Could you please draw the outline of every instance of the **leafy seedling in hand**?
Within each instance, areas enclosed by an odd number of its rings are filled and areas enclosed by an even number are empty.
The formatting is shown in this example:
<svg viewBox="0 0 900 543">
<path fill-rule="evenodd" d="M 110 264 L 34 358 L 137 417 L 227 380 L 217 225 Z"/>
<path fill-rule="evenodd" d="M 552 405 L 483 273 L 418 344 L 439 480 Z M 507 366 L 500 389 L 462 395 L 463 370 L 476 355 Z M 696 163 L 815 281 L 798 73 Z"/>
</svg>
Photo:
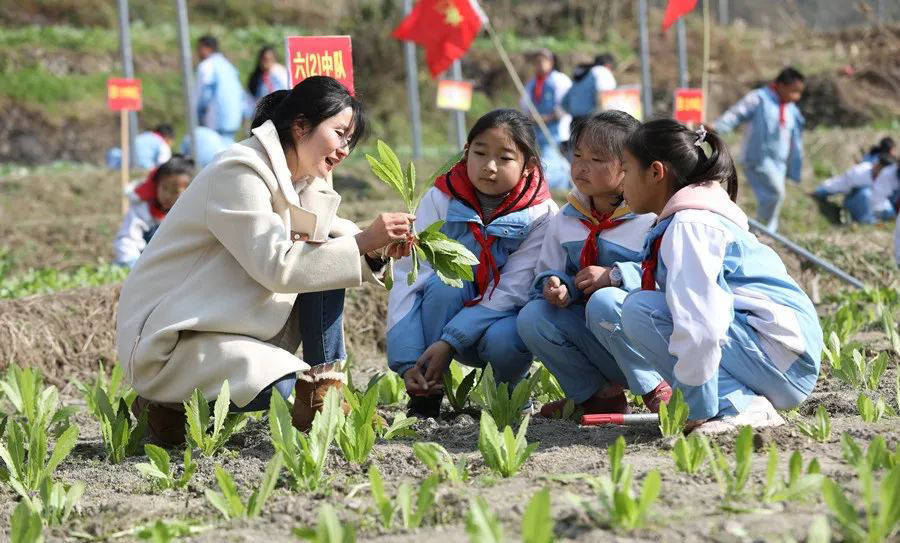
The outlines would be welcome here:
<svg viewBox="0 0 900 543">
<path fill-rule="evenodd" d="M 49 479 L 55 470 L 73 449 L 79 433 L 77 426 L 69 426 L 57 439 L 51 454 L 47 458 L 48 446 L 48 435 L 42 432 L 33 432 L 29 438 L 19 422 L 14 420 L 8 424 L 6 444 L 0 443 L 0 458 L 5 466 L 0 468 L 0 482 L 4 482 L 24 498 L 28 498 L 31 492 L 38 490 L 45 479 Z"/>
<path fill-rule="evenodd" d="M 678 469 L 681 471 L 692 475 L 698 473 L 708 457 L 707 454 L 710 447 L 702 442 L 707 441 L 705 437 L 696 433 L 692 433 L 688 438 L 682 436 L 678 438 L 673 448 L 672 455 Z"/>
<path fill-rule="evenodd" d="M 769 446 L 769 452 L 765 484 L 762 497 L 764 503 L 773 503 L 806 499 L 819 493 L 824 477 L 820 472 L 819 462 L 815 459 L 811 460 L 806 469 L 803 469 L 803 460 L 800 452 L 796 451 L 792 454 L 789 461 L 787 478 L 777 480 L 777 471 L 778 455 L 777 448 L 774 443 Z"/>
<path fill-rule="evenodd" d="M 192 459 L 192 451 L 190 447 L 185 448 L 182 474 L 176 478 L 170 461 L 169 453 L 164 449 L 151 444 L 145 444 L 145 453 L 150 461 L 149 463 L 139 463 L 135 466 L 137 470 L 150 479 L 161 489 L 168 489 L 173 488 L 178 489 L 186 487 L 190 481 L 197 468 L 197 464 Z"/>
<path fill-rule="evenodd" d="M 437 221 L 418 234 L 413 228 L 412 251 L 410 255 L 410 270 L 407 276 L 407 284 L 412 285 L 417 279 L 420 260 L 425 260 L 444 283 L 461 288 L 464 281 L 472 281 L 474 277 L 472 266 L 478 264 L 478 258 L 463 245 L 440 232 L 444 221 Z M 410 162 L 405 172 L 394 151 L 380 139 L 377 143 L 378 158 L 366 153 L 367 159 L 374 174 L 398 193 L 405 203 L 410 214 L 414 214 L 425 191 L 418 191 L 416 185 L 416 174 L 414 164 Z M 436 178 L 450 170 L 463 156 L 459 153 L 435 172 L 431 177 L 428 186 L 431 186 Z M 393 266 L 389 264 L 384 283 L 389 290 L 393 283 Z"/>
<path fill-rule="evenodd" d="M 246 503 L 244 503 L 231 476 L 219 465 L 215 465 L 215 476 L 221 492 L 205 489 L 205 495 L 207 499 L 223 516 L 227 521 L 233 518 L 254 517 L 259 515 L 265 503 L 273 491 L 282 467 L 282 457 L 280 453 L 276 453 L 267 464 L 260 486 L 251 494 Z"/>
<path fill-rule="evenodd" d="M 391 501 L 385 493 L 383 479 L 379 470 L 372 464 L 368 472 L 373 500 L 375 501 L 382 524 L 388 530 L 392 529 L 398 520 L 403 530 L 414 530 L 418 528 L 426 517 L 431 512 L 434 502 L 436 489 L 439 483 L 438 477 L 432 476 L 424 480 L 420 485 L 415 500 L 415 509 L 413 505 L 413 492 L 411 486 L 407 483 L 403 483 L 398 487 L 395 499 Z"/>
<path fill-rule="evenodd" d="M 523 543 L 551 543 L 555 540 L 554 535 L 554 523 L 551 512 L 551 507 L 550 492 L 548 488 L 544 488 L 536 493 L 529 502 L 522 517 L 521 528 L 522 539 Z"/>
<path fill-rule="evenodd" d="M 451 455 L 444 447 L 439 444 L 431 442 L 419 442 L 413 444 L 413 451 L 415 456 L 424 463 L 431 473 L 439 477 L 441 481 L 458 482 L 463 483 L 468 480 L 468 471 L 466 466 L 465 459 L 461 459 L 459 463 L 454 463 Z"/>
<path fill-rule="evenodd" d="M 511 426 L 505 426 L 502 434 L 498 429 L 490 413 L 485 412 L 481 415 L 479 439 L 479 448 L 487 466 L 504 477 L 509 477 L 515 474 L 537 447 L 538 443 L 529 444 L 525 436 L 529 422 L 531 416 L 526 416 L 519 428 L 518 433 L 514 435 Z"/>
<path fill-rule="evenodd" d="M 485 499 L 478 495 L 477 497 L 470 499 L 470 505 L 468 513 L 466 516 L 466 531 L 469 537 L 469 543 L 503 543 L 507 540 L 504 537 L 502 526 L 496 516 L 490 509 Z"/>
<path fill-rule="evenodd" d="M 247 423 L 247 416 L 243 413 L 229 414 L 230 402 L 230 389 L 229 384 L 226 379 L 215 402 L 212 425 L 213 424 L 212 434 L 207 433 L 210 423 L 209 403 L 205 399 L 199 388 L 195 389 L 189 401 L 185 402 L 184 406 L 187 417 L 187 431 L 188 438 L 193 447 L 199 449 L 204 456 L 211 457 L 215 455 L 233 435 L 241 430 Z"/>
<path fill-rule="evenodd" d="M 659 407 L 659 429 L 664 437 L 671 437 L 683 434 L 685 425 L 689 415 L 689 409 L 683 397 L 683 393 L 680 389 L 676 389 L 668 403 L 661 403 Z"/>
<path fill-rule="evenodd" d="M 830 418 L 824 406 L 819 404 L 813 422 L 807 422 L 799 418 L 794 417 L 793 422 L 802 433 L 822 443 L 829 441 L 831 438 L 831 423 Z"/>
<path fill-rule="evenodd" d="M 341 522 L 332 506 L 328 504 L 324 504 L 319 508 L 318 525 L 314 528 L 309 527 L 294 529 L 294 535 L 315 543 L 355 543 L 356 539 L 356 534 L 355 527 L 350 524 L 345 524 Z"/>
<path fill-rule="evenodd" d="M 531 393 L 539 377 L 538 373 L 520 381 L 510 393 L 508 383 L 496 384 L 492 368 L 489 364 L 482 372 L 482 376 L 480 382 L 476 388 L 476 401 L 492 418 L 500 428 L 507 426 L 516 426 L 524 415 L 523 410 L 530 400 Z"/>
<path fill-rule="evenodd" d="M 444 373 L 443 377 L 445 394 L 454 413 L 461 413 L 468 407 L 470 395 L 473 389 L 478 370 L 473 368 L 463 376 L 463 371 L 459 363 L 452 361 L 448 371 Z"/>
</svg>

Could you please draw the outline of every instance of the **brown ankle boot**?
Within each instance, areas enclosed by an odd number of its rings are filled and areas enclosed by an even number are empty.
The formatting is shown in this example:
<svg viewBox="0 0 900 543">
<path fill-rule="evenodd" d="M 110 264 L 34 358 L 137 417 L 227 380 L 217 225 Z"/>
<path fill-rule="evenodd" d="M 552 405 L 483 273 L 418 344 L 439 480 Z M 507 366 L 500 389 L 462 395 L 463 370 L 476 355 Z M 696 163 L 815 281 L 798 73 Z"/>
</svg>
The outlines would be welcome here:
<svg viewBox="0 0 900 543">
<path fill-rule="evenodd" d="M 344 384 L 343 380 L 329 375 L 322 378 L 317 378 L 313 375 L 305 374 L 306 378 L 312 377 L 316 381 L 308 381 L 299 377 L 295 386 L 295 400 L 292 423 L 297 429 L 303 432 L 309 431 L 316 414 L 322 410 L 325 396 L 330 389 L 335 388 L 340 392 Z M 348 403 L 342 399 L 341 406 L 345 415 L 349 413 L 351 409 Z"/>
<path fill-rule="evenodd" d="M 136 418 L 140 418 L 141 414 L 146 410 L 150 439 L 153 443 L 167 447 L 181 446 L 186 440 L 186 415 L 182 407 L 175 404 L 162 404 L 137 396 L 131 406 L 131 410 Z"/>
</svg>

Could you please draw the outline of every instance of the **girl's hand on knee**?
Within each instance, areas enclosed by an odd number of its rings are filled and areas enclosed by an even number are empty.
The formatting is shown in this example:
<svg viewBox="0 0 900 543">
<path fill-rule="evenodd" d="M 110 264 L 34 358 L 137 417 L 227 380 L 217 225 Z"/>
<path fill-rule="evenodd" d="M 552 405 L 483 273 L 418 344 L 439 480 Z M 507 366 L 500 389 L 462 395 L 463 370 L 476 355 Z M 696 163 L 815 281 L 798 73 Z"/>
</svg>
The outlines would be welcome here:
<svg viewBox="0 0 900 543">
<path fill-rule="evenodd" d="M 411 368 L 404 373 L 403 377 L 408 394 L 412 396 L 419 396 L 427 394 L 428 390 L 428 385 L 418 365 Z"/>
<path fill-rule="evenodd" d="M 575 284 L 577 288 L 583 291 L 587 298 L 599 289 L 611 286 L 611 280 L 609 276 L 610 268 L 606 268 L 601 266 L 589 266 L 579 271 L 575 278 Z"/>
<path fill-rule="evenodd" d="M 548 302 L 557 307 L 563 308 L 569 305 L 571 300 L 568 291 L 567 286 L 561 282 L 560 277 L 552 276 L 545 281 L 543 292 L 543 296 Z"/>
<path fill-rule="evenodd" d="M 450 363 L 452 359 L 453 350 L 449 343 L 440 340 L 435 342 L 422 354 L 417 362 L 417 367 L 422 368 L 426 368 L 424 376 L 429 388 L 440 387 L 443 382 L 443 375 Z"/>
</svg>

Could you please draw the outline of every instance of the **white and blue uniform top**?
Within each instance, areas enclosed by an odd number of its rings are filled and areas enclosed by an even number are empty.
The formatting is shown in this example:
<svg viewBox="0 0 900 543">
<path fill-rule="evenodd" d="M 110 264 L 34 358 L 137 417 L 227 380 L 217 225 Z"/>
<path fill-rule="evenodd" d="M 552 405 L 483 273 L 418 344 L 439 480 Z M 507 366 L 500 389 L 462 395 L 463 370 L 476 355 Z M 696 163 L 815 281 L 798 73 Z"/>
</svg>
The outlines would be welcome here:
<svg viewBox="0 0 900 543">
<path fill-rule="evenodd" d="M 199 63 L 197 69 L 198 100 L 197 107 L 200 124 L 222 133 L 232 133 L 238 130 L 242 122 L 244 89 L 240 81 L 237 69 L 220 53 L 216 52 Z"/>
</svg>

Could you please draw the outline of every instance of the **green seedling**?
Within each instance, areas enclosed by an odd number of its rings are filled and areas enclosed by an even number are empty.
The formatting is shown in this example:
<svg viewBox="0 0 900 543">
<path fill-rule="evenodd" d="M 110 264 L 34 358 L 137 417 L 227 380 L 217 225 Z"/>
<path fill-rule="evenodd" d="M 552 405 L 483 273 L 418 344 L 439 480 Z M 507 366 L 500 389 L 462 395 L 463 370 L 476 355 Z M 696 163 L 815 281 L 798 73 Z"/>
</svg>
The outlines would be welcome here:
<svg viewBox="0 0 900 543">
<path fill-rule="evenodd" d="M 841 380 L 857 389 L 876 390 L 881 379 L 886 370 L 888 362 L 887 353 L 882 352 L 868 360 L 860 349 L 853 349 L 849 353 L 849 358 L 847 351 L 843 351 L 839 366 L 833 366 L 832 373 Z"/>
<path fill-rule="evenodd" d="M 564 399 L 566 396 L 558 381 L 549 370 L 549 369 L 541 363 L 536 371 L 538 375 L 534 389 L 534 394 L 537 400 L 543 404 L 545 404 Z"/>
<path fill-rule="evenodd" d="M 367 391 L 374 387 L 378 387 L 378 401 L 379 405 L 393 405 L 405 402 L 408 398 L 406 391 L 405 384 L 402 378 L 394 372 L 389 372 L 374 376 L 370 380 L 367 386 Z"/>
<path fill-rule="evenodd" d="M 849 464 L 856 466 L 863 462 L 869 470 L 873 472 L 883 469 L 890 469 L 899 464 L 900 464 L 900 444 L 898 444 L 894 452 L 890 452 L 883 437 L 879 436 L 875 437 L 869 444 L 865 452 L 861 448 L 857 443 L 846 431 L 841 438 L 841 442 L 844 459 Z"/>
<path fill-rule="evenodd" d="M 114 464 L 120 463 L 126 457 L 138 454 L 140 443 L 148 433 L 147 410 L 143 411 L 137 420 L 133 421 L 125 398 L 119 398 L 116 410 L 110 403 L 105 391 L 97 388 L 94 392 L 94 400 L 100 425 L 102 439 L 106 448 L 108 460 Z"/>
<path fill-rule="evenodd" d="M 215 474 L 218 485 L 221 492 L 217 492 L 206 488 L 204 492 L 207 499 L 223 516 L 227 521 L 233 518 L 254 517 L 259 515 L 265 503 L 273 491 L 282 467 L 282 457 L 280 453 L 276 453 L 268 462 L 259 488 L 252 492 L 246 503 L 244 503 L 231 476 L 219 465 L 215 465 Z"/>
<path fill-rule="evenodd" d="M 489 364 L 482 372 L 481 380 L 476 390 L 477 403 L 495 420 L 498 427 L 502 428 L 506 426 L 517 426 L 523 417 L 523 410 L 530 400 L 532 390 L 539 377 L 537 373 L 528 378 L 521 381 L 516 385 L 510 394 L 508 383 L 497 384 Z"/>
<path fill-rule="evenodd" d="M 808 422 L 796 417 L 792 419 L 793 422 L 802 433 L 822 443 L 829 441 L 831 438 L 831 423 L 830 418 L 824 406 L 819 404 L 813 422 Z"/>
<path fill-rule="evenodd" d="M 436 443 L 430 442 L 419 442 L 413 444 L 413 451 L 415 456 L 424 463 L 432 474 L 438 476 L 441 481 L 458 482 L 466 482 L 468 479 L 468 472 L 464 458 L 458 463 L 454 464 L 452 457 L 448 451 L 442 446 Z"/>
<path fill-rule="evenodd" d="M 683 436 L 679 437 L 673 448 L 672 455 L 678 469 L 683 472 L 693 475 L 698 473 L 708 458 L 707 453 L 709 449 L 708 444 L 704 444 L 706 438 L 696 433 L 692 433 L 687 439 Z"/>
<path fill-rule="evenodd" d="M 342 390 L 345 399 L 351 407 L 351 412 L 345 418 L 336 438 L 344 457 L 350 462 L 359 463 L 366 461 L 374 445 L 376 437 L 374 422 L 378 400 L 378 390 L 374 388 L 362 395 L 352 391 L 345 386 Z"/>
<path fill-rule="evenodd" d="M 85 488 L 84 483 L 78 482 L 68 485 L 45 478 L 40 485 L 37 495 L 23 499 L 33 511 L 37 512 L 47 525 L 61 525 L 66 523 L 71 516 L 73 510 L 77 507 Z"/>
<path fill-rule="evenodd" d="M 514 435 L 511 426 L 506 426 L 501 434 L 490 413 L 485 412 L 481 415 L 479 439 L 479 448 L 487 466 L 504 477 L 509 477 L 515 474 L 537 447 L 538 443 L 528 444 L 525 436 L 529 422 L 531 416 L 526 416 L 519 428 L 518 433 Z"/>
<path fill-rule="evenodd" d="M 884 331 L 891 344 L 891 348 L 896 355 L 900 355 L 900 333 L 898 333 L 898 327 L 891 311 L 881 306 L 882 326 Z"/>
<path fill-rule="evenodd" d="M 723 490 L 726 501 L 731 501 L 739 498 L 744 494 L 751 470 L 751 460 L 753 452 L 753 428 L 745 425 L 740 431 L 735 442 L 735 464 L 733 468 L 716 443 L 711 445 L 707 441 L 704 446 L 708 448 L 707 453 L 711 460 L 710 465 L 714 476 L 720 486 Z"/>
<path fill-rule="evenodd" d="M 470 505 L 469 510 L 466 516 L 466 531 L 469 537 L 469 543 L 503 543 L 507 540 L 504 537 L 502 526 L 496 516 L 490 509 L 485 499 L 478 495 L 477 497 L 470 499 Z"/>
<path fill-rule="evenodd" d="M 661 403 L 659 407 L 659 429 L 664 437 L 673 437 L 683 434 L 685 425 L 689 415 L 689 408 L 684 400 L 683 393 L 680 389 L 676 389 L 673 394 L 668 403 Z"/>
<path fill-rule="evenodd" d="M 233 435 L 241 430 L 247 423 L 247 416 L 243 413 L 229 414 L 230 402 L 230 389 L 229 384 L 226 379 L 215 402 L 212 423 L 212 434 L 207 433 L 210 423 L 210 416 L 209 405 L 199 388 L 194 390 L 189 401 L 185 402 L 184 406 L 187 417 L 187 436 L 192 446 L 200 450 L 204 456 L 211 457 L 215 455 Z"/>
<path fill-rule="evenodd" d="M 22 500 L 15 508 L 10 519 L 10 531 L 9 535 L 11 543 L 41 543 L 44 541 L 42 533 L 42 521 L 40 515 L 34 511 Z"/>
<path fill-rule="evenodd" d="M 444 383 L 444 391 L 451 407 L 455 413 L 459 413 L 463 411 L 468 407 L 470 396 L 474 386 L 478 370 L 472 369 L 464 375 L 461 365 L 455 361 L 452 361 L 448 371 L 444 373 L 443 379 Z"/>
<path fill-rule="evenodd" d="M 22 368 L 14 364 L 8 367 L 5 377 L 0 383 L 0 388 L 13 408 L 15 417 L 26 420 L 25 428 L 29 435 L 34 432 L 49 433 L 56 437 L 68 427 L 68 419 L 75 410 L 73 407 L 60 407 L 58 391 L 55 386 L 44 387 L 41 374 L 33 368 Z"/>
<path fill-rule="evenodd" d="M 608 449 L 607 451 L 609 462 L 609 477 L 612 483 L 618 487 L 630 487 L 632 478 L 632 467 L 623 463 L 625 448 L 625 442 L 624 437 L 620 435 Z"/>
<path fill-rule="evenodd" d="M 837 336 L 842 344 L 846 344 L 861 328 L 867 324 L 868 320 L 862 313 L 855 304 L 845 303 L 831 316 L 822 318 L 824 336 L 829 337 L 833 333 Z"/>
<path fill-rule="evenodd" d="M 658 497 L 661 489 L 661 477 L 659 471 L 654 469 L 650 471 L 644 479 L 640 493 L 636 495 L 631 487 L 630 480 L 626 486 L 615 485 L 609 478 L 601 478 L 601 485 L 606 486 L 606 490 L 601 495 L 607 498 L 602 500 L 608 516 L 608 522 L 614 529 L 622 531 L 630 531 L 645 525 L 649 515 L 651 507 Z"/>
<path fill-rule="evenodd" d="M 877 401 L 873 402 L 865 393 L 859 393 L 857 401 L 857 405 L 860 416 L 864 422 L 876 422 L 880 420 L 887 414 L 891 413 L 890 409 L 887 405 L 883 398 L 879 397 Z"/>
<path fill-rule="evenodd" d="M 96 400 L 99 393 L 106 395 L 109 405 L 118 405 L 120 399 L 125 399 L 126 403 L 129 408 L 137 395 L 136 391 L 122 386 L 123 370 L 122 365 L 115 363 L 108 378 L 101 362 L 94 382 L 91 386 L 76 380 L 75 385 L 84 399 L 90 413 L 99 418 L 100 412 Z"/>
<path fill-rule="evenodd" d="M 551 505 L 550 492 L 548 488 L 544 488 L 536 493 L 529 502 L 522 517 L 521 528 L 522 539 L 523 543 L 551 543 L 555 540 L 554 535 L 554 523 L 551 512 Z"/>
<path fill-rule="evenodd" d="M 316 543 L 355 543 L 356 539 L 356 531 L 354 526 L 350 524 L 345 524 L 341 522 L 332 506 L 328 504 L 323 504 L 319 510 L 318 523 L 316 527 L 297 528 L 293 531 L 295 535 L 308 541 Z"/>
<path fill-rule="evenodd" d="M 29 438 L 19 421 L 13 421 L 8 424 L 6 445 L 0 443 L 0 458 L 5 466 L 0 468 L 0 481 L 7 484 L 24 498 L 29 498 L 31 492 L 38 490 L 45 479 L 49 479 L 58 466 L 68 455 L 74 447 L 79 432 L 77 426 L 69 426 L 57 439 L 48 459 L 48 435 L 42 432 L 33 432 Z"/>
<path fill-rule="evenodd" d="M 186 487 L 190 481 L 197 468 L 197 464 L 192 459 L 192 451 L 190 447 L 185 447 L 182 474 L 176 478 L 170 460 L 170 456 L 166 450 L 151 444 L 146 444 L 144 449 L 150 463 L 139 463 L 135 466 L 137 470 L 150 479 L 161 489 L 168 489 L 173 488 L 178 489 Z"/>
<path fill-rule="evenodd" d="M 900 519 L 900 466 L 894 466 L 882 480 L 877 489 L 871 470 L 864 464 L 859 464 L 858 469 L 863 509 L 862 517 L 857 511 L 857 498 L 848 498 L 838 484 L 827 478 L 823 481 L 823 497 L 842 531 L 845 541 L 872 543 L 890 540 L 897 532 Z"/>
<path fill-rule="evenodd" d="M 269 419 L 270 435 L 275 450 L 282 455 L 285 466 L 292 480 L 291 486 L 295 490 L 317 490 L 323 481 L 322 472 L 329 448 L 343 424 L 344 416 L 341 407 L 341 394 L 336 390 L 331 388 L 326 394 L 322 411 L 316 414 L 308 435 L 300 432 L 292 425 L 290 411 L 285 400 L 275 391 L 270 402 Z"/>
<path fill-rule="evenodd" d="M 824 478 L 820 471 L 819 462 L 815 459 L 811 460 L 804 471 L 801 452 L 796 451 L 790 456 L 787 478 L 777 480 L 777 473 L 778 453 L 775 444 L 770 444 L 765 485 L 761 499 L 766 503 L 773 503 L 806 499 L 819 493 Z"/>
<path fill-rule="evenodd" d="M 390 440 L 404 438 L 413 438 L 417 437 L 417 433 L 412 428 L 419 420 L 415 417 L 408 417 L 404 412 L 399 412 L 394 417 L 390 425 L 385 428 L 382 428 L 381 437 L 386 440 Z"/>
<path fill-rule="evenodd" d="M 158 520 L 136 528 L 136 535 L 139 540 L 146 541 L 153 543 L 169 543 L 176 540 L 181 537 L 186 537 L 200 533 L 211 528 L 211 526 L 200 526 L 179 520 L 171 521 Z"/>
<path fill-rule="evenodd" d="M 411 255 L 411 269 L 407 276 L 407 281 L 410 286 L 416 281 L 420 261 L 425 259 L 441 281 L 449 285 L 461 288 L 464 281 L 471 281 L 475 278 L 471 267 L 479 263 L 477 257 L 463 245 L 440 232 L 444 221 L 438 221 L 419 233 L 412 232 L 414 237 Z M 378 158 L 366 153 L 366 157 L 374 174 L 397 192 L 406 205 L 409 213 L 414 214 L 424 193 L 416 188 L 416 174 L 414 164 L 410 162 L 405 172 L 393 150 L 380 139 L 377 143 Z M 450 170 L 462 155 L 457 155 L 436 171 L 427 186 L 431 186 L 436 178 Z M 385 285 L 390 289 L 393 283 L 392 265 L 389 264 Z"/>
<path fill-rule="evenodd" d="M 384 528 L 391 530 L 397 523 L 405 530 L 414 530 L 418 528 L 426 517 L 431 511 L 434 504 L 435 491 L 439 483 L 438 477 L 432 476 L 424 480 L 420 485 L 415 500 L 415 509 L 412 505 L 414 501 L 412 487 L 407 483 L 403 483 L 398 488 L 394 501 L 390 500 L 385 493 L 383 479 L 379 470 L 373 464 L 368 471 L 371 488 L 371 492 Z"/>
</svg>

